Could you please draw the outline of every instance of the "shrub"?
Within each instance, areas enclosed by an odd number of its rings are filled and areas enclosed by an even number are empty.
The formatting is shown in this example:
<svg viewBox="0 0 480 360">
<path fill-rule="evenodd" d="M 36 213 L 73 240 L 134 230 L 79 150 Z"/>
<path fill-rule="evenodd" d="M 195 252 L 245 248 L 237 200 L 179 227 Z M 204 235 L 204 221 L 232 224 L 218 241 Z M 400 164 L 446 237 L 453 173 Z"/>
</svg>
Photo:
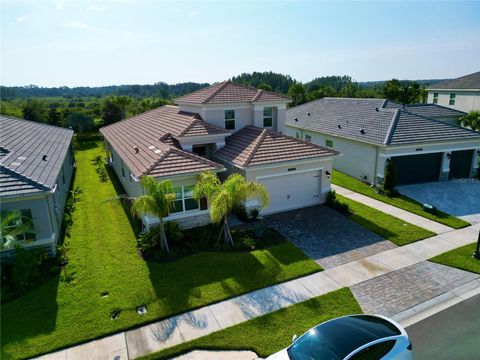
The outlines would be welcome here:
<svg viewBox="0 0 480 360">
<path fill-rule="evenodd" d="M 336 194 L 334 190 L 328 192 L 326 198 L 325 205 L 347 216 L 350 212 L 349 205 L 345 203 L 343 203 L 336 198 Z"/>
<path fill-rule="evenodd" d="M 97 167 L 96 171 L 99 176 L 100 183 L 101 182 L 107 182 L 108 180 L 108 175 L 104 167 L 103 166 L 101 167 Z"/>
<path fill-rule="evenodd" d="M 255 250 L 257 246 L 255 239 L 251 238 L 251 237 L 247 235 L 243 237 L 241 242 L 243 245 L 251 250 Z"/>
<path fill-rule="evenodd" d="M 328 206 L 333 207 L 333 206 L 337 200 L 336 198 L 336 194 L 335 190 L 330 190 L 327 194 L 325 204 Z"/>
<path fill-rule="evenodd" d="M 259 216 L 259 212 L 260 212 L 258 208 L 254 208 L 250 210 L 250 216 L 253 220 L 257 220 L 258 216 Z"/>
<path fill-rule="evenodd" d="M 244 204 L 239 204 L 233 208 L 232 213 L 240 220 L 244 222 L 247 222 L 248 220 L 248 216 L 247 211 Z"/>
<path fill-rule="evenodd" d="M 396 178 L 396 170 L 395 166 L 391 160 L 387 160 L 387 163 L 385 169 L 383 183 L 383 190 L 387 196 L 391 197 L 395 195 L 396 194 L 395 190 Z"/>
<path fill-rule="evenodd" d="M 170 245 L 178 244 L 181 243 L 184 238 L 184 234 L 183 231 L 178 223 L 173 221 L 170 221 L 165 224 L 165 231 L 167 239 Z M 158 229 L 159 232 L 159 227 L 157 227 Z"/>
<path fill-rule="evenodd" d="M 17 290 L 23 291 L 32 286 L 41 278 L 41 274 L 40 267 L 44 261 L 48 258 L 48 254 L 43 250 L 26 250 L 19 244 L 16 249 L 15 261 L 12 268 L 11 281 L 12 286 Z"/>
</svg>

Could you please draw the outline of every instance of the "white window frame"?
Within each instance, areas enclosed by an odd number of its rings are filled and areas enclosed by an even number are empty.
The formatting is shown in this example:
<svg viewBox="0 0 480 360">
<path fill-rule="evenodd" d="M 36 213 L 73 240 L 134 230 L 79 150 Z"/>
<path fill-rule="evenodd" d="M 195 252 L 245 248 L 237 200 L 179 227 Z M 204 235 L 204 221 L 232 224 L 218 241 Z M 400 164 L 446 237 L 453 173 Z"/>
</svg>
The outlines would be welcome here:
<svg viewBox="0 0 480 360">
<path fill-rule="evenodd" d="M 450 93 L 449 101 L 449 105 L 454 106 L 456 101 L 456 93 Z"/>
<path fill-rule="evenodd" d="M 224 110 L 224 123 L 225 129 L 230 130 L 235 130 L 236 120 L 235 122 L 236 114 L 234 109 L 227 109 L 229 110 Z M 227 112 L 231 112 L 229 111 L 233 112 L 233 118 L 227 118 Z M 233 122 L 233 128 L 231 128 L 231 129 L 227 127 L 227 122 Z"/>
<path fill-rule="evenodd" d="M 273 107 L 264 107 L 263 112 L 263 127 L 265 128 L 269 128 L 273 127 Z M 265 115 L 265 111 L 266 109 L 270 109 L 271 111 L 271 115 Z M 266 126 L 265 124 L 265 120 L 270 120 L 271 124 L 271 125 Z"/>
<path fill-rule="evenodd" d="M 439 93 L 433 93 L 433 102 L 434 104 L 438 104 L 438 101 Z"/>
<path fill-rule="evenodd" d="M 173 188 L 174 192 L 176 193 L 175 189 L 180 188 L 181 190 L 182 196 L 181 194 L 181 199 L 175 199 L 173 202 L 175 203 L 181 200 L 182 206 L 182 210 L 178 211 L 174 206 L 173 208 L 169 215 L 174 215 L 178 214 L 185 213 L 200 211 L 200 201 L 197 201 L 197 208 L 195 209 L 186 210 L 185 201 L 190 199 L 194 199 L 193 196 L 189 197 L 185 197 L 185 187 L 190 187 L 195 185 L 186 185 L 184 186 L 178 186 Z"/>
</svg>

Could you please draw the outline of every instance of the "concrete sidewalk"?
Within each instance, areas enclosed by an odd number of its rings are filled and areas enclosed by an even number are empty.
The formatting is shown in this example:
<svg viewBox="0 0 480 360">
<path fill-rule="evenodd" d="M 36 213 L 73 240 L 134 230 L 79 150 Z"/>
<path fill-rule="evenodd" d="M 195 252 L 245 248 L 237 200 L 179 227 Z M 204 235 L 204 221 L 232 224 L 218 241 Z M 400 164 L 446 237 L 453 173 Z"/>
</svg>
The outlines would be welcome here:
<svg viewBox="0 0 480 360">
<path fill-rule="evenodd" d="M 374 199 L 370 197 L 360 194 L 348 189 L 332 184 L 331 187 L 338 194 L 371 207 L 400 219 L 438 234 L 449 232 L 455 229 L 439 223 L 399 208 Z"/>
<path fill-rule="evenodd" d="M 117 334 L 40 357 L 40 359 L 60 359 L 64 360 L 83 359 L 132 359 L 165 349 L 184 342 L 192 340 L 277 310 L 327 293 L 343 287 L 348 287 L 385 274 L 413 265 L 450 250 L 475 242 L 477 238 L 480 224 L 444 233 L 430 238 L 350 262 L 321 272 L 249 293 L 135 329 Z"/>
</svg>

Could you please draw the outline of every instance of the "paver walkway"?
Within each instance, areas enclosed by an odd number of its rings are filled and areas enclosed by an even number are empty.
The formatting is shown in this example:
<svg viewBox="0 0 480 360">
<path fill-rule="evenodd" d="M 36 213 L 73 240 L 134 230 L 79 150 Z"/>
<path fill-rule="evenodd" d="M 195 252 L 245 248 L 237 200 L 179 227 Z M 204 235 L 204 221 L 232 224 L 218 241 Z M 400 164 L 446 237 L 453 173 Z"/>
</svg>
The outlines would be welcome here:
<svg viewBox="0 0 480 360">
<path fill-rule="evenodd" d="M 388 273 L 420 263 L 432 257 L 476 241 L 480 224 L 440 235 L 400 247 L 395 248 L 307 276 L 246 294 L 151 324 L 40 357 L 43 359 L 59 359 L 68 360 L 89 358 L 94 359 L 131 359 L 164 349 L 186 341 L 192 340 L 211 333 L 311 298 L 319 296 L 340 288 L 352 286 Z"/>
<path fill-rule="evenodd" d="M 359 202 L 383 212 L 391 215 L 418 226 L 438 234 L 446 233 L 455 229 L 415 214 L 364 195 L 360 194 L 348 189 L 332 184 L 331 187 L 335 192 L 352 200 Z"/>
</svg>

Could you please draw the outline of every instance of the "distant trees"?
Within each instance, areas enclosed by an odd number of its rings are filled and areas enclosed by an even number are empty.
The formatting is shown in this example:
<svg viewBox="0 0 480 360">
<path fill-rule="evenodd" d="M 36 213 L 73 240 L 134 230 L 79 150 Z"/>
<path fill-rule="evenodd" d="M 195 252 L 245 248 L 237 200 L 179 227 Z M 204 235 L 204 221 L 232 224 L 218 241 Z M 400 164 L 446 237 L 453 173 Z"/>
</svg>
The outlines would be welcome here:
<svg viewBox="0 0 480 360">
<path fill-rule="evenodd" d="M 262 90 L 272 91 L 273 89 L 271 85 L 266 83 L 262 83 L 257 86 L 257 89 L 264 89 Z"/>
<path fill-rule="evenodd" d="M 261 88 L 258 86 L 267 84 L 270 85 L 272 91 L 279 92 L 286 95 L 290 87 L 295 81 L 291 76 L 272 72 L 273 71 L 268 72 L 254 72 L 250 74 L 246 73 L 243 73 L 237 76 L 234 76 L 230 79 L 234 82 L 258 88 Z M 264 90 L 270 90 L 269 88 Z"/>
<path fill-rule="evenodd" d="M 292 100 L 292 106 L 296 106 L 302 104 L 306 102 L 306 92 L 305 87 L 303 84 L 299 83 L 295 83 L 290 86 L 290 87 L 288 91 L 288 95 Z"/>
<path fill-rule="evenodd" d="M 94 131 L 95 127 L 92 117 L 80 112 L 71 112 L 65 120 L 65 127 L 73 129 L 76 133 L 80 133 L 90 131 Z"/>
<path fill-rule="evenodd" d="M 45 106 L 43 102 L 37 99 L 27 99 L 23 107 L 22 112 L 24 119 L 39 122 L 46 123 L 48 118 L 47 113 Z"/>
<path fill-rule="evenodd" d="M 108 98 L 104 102 L 102 112 L 102 117 L 104 125 L 112 124 L 125 118 L 126 117 L 127 107 L 130 104 L 131 100 L 128 96 L 113 96 Z"/>
<path fill-rule="evenodd" d="M 62 125 L 62 114 L 58 111 L 56 106 L 54 105 L 56 104 L 50 104 L 48 113 L 47 117 L 49 125 L 60 126 Z"/>
<path fill-rule="evenodd" d="M 383 96 L 384 97 L 390 100 L 398 102 L 402 104 L 409 104 L 416 103 L 425 102 L 426 98 L 427 92 L 424 87 L 421 87 L 419 83 L 410 81 L 400 81 L 396 79 L 393 79 L 386 82 L 383 86 L 381 91 Z"/>
</svg>

